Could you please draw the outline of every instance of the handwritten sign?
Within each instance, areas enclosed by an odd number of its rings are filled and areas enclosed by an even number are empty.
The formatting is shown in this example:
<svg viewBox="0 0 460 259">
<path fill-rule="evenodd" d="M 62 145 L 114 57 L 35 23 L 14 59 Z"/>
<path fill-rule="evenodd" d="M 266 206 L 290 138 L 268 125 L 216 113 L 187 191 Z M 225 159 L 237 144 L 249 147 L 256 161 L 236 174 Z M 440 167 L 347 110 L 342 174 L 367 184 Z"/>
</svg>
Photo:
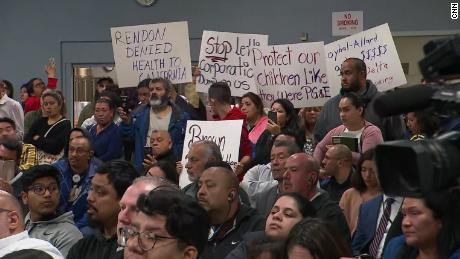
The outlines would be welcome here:
<svg viewBox="0 0 460 259">
<path fill-rule="evenodd" d="M 215 82 L 222 81 L 226 81 L 230 87 L 232 96 L 241 96 L 248 92 L 252 92 L 256 93 L 258 89 L 254 86 L 252 78 L 254 74 L 251 62 L 252 50 L 268 44 L 268 35 L 248 34 L 231 33 L 227 32 L 204 31 L 202 38 L 200 55 L 198 64 L 201 74 L 197 81 L 197 91 L 207 93 L 210 85 Z"/>
<path fill-rule="evenodd" d="M 407 83 L 400 61 L 388 24 L 384 24 L 379 26 L 325 45 L 327 59 L 326 59 L 330 85 L 331 85 L 334 95 L 338 93 L 341 87 L 340 68 L 344 60 L 354 57 L 362 59 L 366 63 L 367 69 L 367 79 L 370 79 L 377 87 L 382 92 Z"/>
<path fill-rule="evenodd" d="M 186 83 L 192 81 L 188 27 L 187 22 L 174 22 L 172 23 L 154 24 L 111 28 L 112 45 L 114 54 L 115 63 L 117 70 L 117 77 L 120 87 L 131 87 L 136 86 L 142 80 L 146 78 L 155 78 L 159 77 L 168 79 L 175 83 Z"/>
<path fill-rule="evenodd" d="M 363 31 L 363 11 L 349 11 L 345 12 L 332 12 L 332 36 L 338 36 L 351 35 Z"/>
<path fill-rule="evenodd" d="M 185 134 L 182 161 L 184 168 L 180 176 L 179 186 L 183 187 L 190 183 L 185 167 L 185 163 L 187 162 L 186 156 L 188 153 L 192 143 L 202 140 L 210 140 L 216 143 L 220 149 L 224 161 L 228 162 L 232 166 L 238 162 L 239 150 L 242 126 L 243 121 L 241 120 L 204 121 L 198 121 L 188 120 Z"/>
<path fill-rule="evenodd" d="M 316 106 L 322 106 L 331 96 L 327 77 L 323 42 L 316 42 L 312 43 L 306 43 L 270 46 L 253 50 L 254 79 L 259 91 L 259 95 L 262 99 L 265 106 L 269 106 L 275 100 L 279 98 L 284 98 L 290 100 L 296 108 Z"/>
</svg>

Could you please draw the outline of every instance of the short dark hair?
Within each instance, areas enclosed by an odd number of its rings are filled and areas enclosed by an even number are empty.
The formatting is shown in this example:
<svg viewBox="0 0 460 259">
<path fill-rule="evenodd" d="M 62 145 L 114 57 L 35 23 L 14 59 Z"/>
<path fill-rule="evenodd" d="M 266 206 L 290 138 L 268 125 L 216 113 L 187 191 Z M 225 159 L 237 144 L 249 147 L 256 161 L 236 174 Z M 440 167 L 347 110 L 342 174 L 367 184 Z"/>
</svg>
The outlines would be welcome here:
<svg viewBox="0 0 460 259">
<path fill-rule="evenodd" d="M 127 188 L 131 185 L 135 178 L 139 177 L 139 174 L 135 167 L 130 163 L 126 161 L 122 160 L 113 160 L 104 164 L 96 170 L 96 174 L 108 174 L 108 180 L 113 186 L 117 193 L 117 197 L 121 198 L 125 192 Z"/>
<path fill-rule="evenodd" d="M 64 157 L 68 157 L 68 153 L 70 142 L 71 141 L 70 138 L 71 133 L 75 131 L 81 132 L 84 135 L 81 137 L 86 138 L 89 144 L 90 150 L 93 150 L 93 147 L 91 135 L 89 133 L 86 129 L 78 127 L 75 127 L 70 130 L 68 135 L 67 136 L 66 141 L 67 139 L 66 144 L 64 148 Z"/>
<path fill-rule="evenodd" d="M 256 94 L 252 92 L 249 92 L 245 94 L 241 97 L 241 99 L 245 98 L 249 98 L 254 104 L 256 108 L 258 114 L 260 115 L 264 115 L 265 113 L 263 108 L 264 108 L 262 99 Z"/>
<path fill-rule="evenodd" d="M 16 130 L 16 126 L 15 121 L 10 118 L 6 117 L 0 117 L 0 123 L 8 123 L 12 126 L 14 130 Z"/>
<path fill-rule="evenodd" d="M 138 83 L 137 87 L 138 89 L 141 88 L 149 88 L 149 86 L 151 79 L 149 78 L 147 78 L 143 80 Z"/>
<path fill-rule="evenodd" d="M 164 160 L 160 160 L 153 166 L 149 168 L 150 171 L 150 168 L 158 167 L 164 172 L 165 176 L 166 179 L 175 184 L 178 184 L 179 182 L 179 178 L 176 169 L 175 165 L 172 162 Z"/>
<path fill-rule="evenodd" d="M 343 236 L 335 226 L 326 220 L 318 218 L 305 218 L 296 224 L 290 231 L 286 244 L 287 252 L 296 245 L 303 247 L 308 250 L 314 258 L 337 258 L 351 256 L 351 251 Z"/>
<path fill-rule="evenodd" d="M 10 92 L 7 94 L 9 98 L 13 98 L 14 96 L 14 88 L 11 82 L 7 80 L 4 79 L 0 81 L 0 85 L 1 84 L 3 83 L 8 91 Z"/>
<path fill-rule="evenodd" d="M 102 97 L 106 97 L 110 99 L 116 107 L 120 107 L 121 105 L 121 99 L 117 94 L 110 90 L 103 90 L 99 95 L 97 99 L 98 100 Z"/>
<path fill-rule="evenodd" d="M 153 190 L 146 194 L 141 194 L 137 201 L 137 208 L 142 212 L 149 216 L 156 215 L 160 215 L 166 217 L 165 228 L 170 235 L 178 240 L 179 249 L 188 245 L 192 245 L 197 249 L 198 253 L 202 252 L 207 242 L 210 226 L 210 220 L 205 210 L 194 200 L 183 193 L 169 190 Z"/>
<path fill-rule="evenodd" d="M 353 171 L 351 177 L 351 186 L 353 187 L 360 192 L 362 192 L 366 191 L 367 187 L 362 177 L 362 165 L 364 161 L 369 160 L 374 160 L 375 154 L 375 148 L 371 148 L 363 153 L 360 157 L 358 164 L 357 170 Z"/>
<path fill-rule="evenodd" d="M 4 139 L 0 140 L 0 145 L 11 151 L 15 151 L 16 153 L 16 158 L 19 159 L 21 158 L 22 150 L 22 144 L 17 140 Z"/>
<path fill-rule="evenodd" d="M 110 77 L 101 77 L 103 78 L 99 78 L 96 83 L 97 85 L 102 84 L 104 81 L 108 82 L 108 83 L 113 85 L 114 83 L 113 79 Z"/>
<path fill-rule="evenodd" d="M 104 98 L 98 98 L 100 99 L 96 100 L 95 104 L 99 103 L 103 103 L 107 104 L 110 110 L 115 110 L 116 107 L 114 101 Z"/>
<path fill-rule="evenodd" d="M 204 168 L 205 170 L 212 167 L 219 167 L 224 168 L 228 170 L 233 171 L 232 167 L 225 161 L 210 161 L 206 163 Z"/>
<path fill-rule="evenodd" d="M 315 209 L 310 201 L 305 198 L 298 193 L 290 192 L 292 193 L 284 193 L 279 196 L 277 200 L 284 196 L 290 197 L 290 198 L 294 199 L 298 208 L 300 213 L 301 213 L 303 218 L 310 217 L 315 217 L 316 215 Z"/>
<path fill-rule="evenodd" d="M 22 189 L 26 193 L 30 187 L 37 179 L 45 177 L 50 177 L 55 179 L 59 187 L 60 181 L 60 176 L 59 178 L 60 173 L 58 169 L 55 167 L 51 165 L 44 164 L 42 165 L 36 165 L 25 171 L 21 177 Z"/>
<path fill-rule="evenodd" d="M 341 96 L 341 100 L 342 99 L 346 98 L 350 100 L 353 106 L 354 106 L 358 109 L 359 108 L 363 108 L 363 111 L 361 116 L 364 117 L 365 111 L 367 104 L 367 100 L 364 100 L 366 99 L 362 97 L 353 92 L 346 92 Z"/>
<path fill-rule="evenodd" d="M 362 59 L 351 57 L 353 58 L 348 58 L 343 62 L 348 61 L 353 61 L 356 69 L 360 72 L 364 72 L 364 75 L 368 76 L 367 75 L 367 68 L 365 63 Z"/>
<path fill-rule="evenodd" d="M 281 141 L 274 141 L 272 148 L 275 147 L 286 147 L 288 150 L 289 155 L 292 155 L 296 153 L 299 153 L 301 150 L 296 142 L 288 141 L 284 141 L 285 140 Z"/>
<path fill-rule="evenodd" d="M 41 250 L 35 249 L 23 249 L 15 251 L 14 251 L 7 254 L 0 258 L 5 259 L 28 259 L 32 258 L 37 259 L 53 259 L 53 257 L 49 254 Z"/>
<path fill-rule="evenodd" d="M 225 82 L 216 82 L 211 85 L 208 90 L 208 97 L 214 99 L 220 103 L 231 104 L 231 91 L 229 85 Z"/>
<path fill-rule="evenodd" d="M 257 239 L 249 243 L 247 247 L 247 257 L 245 258 L 253 259 L 257 258 L 261 258 L 260 256 L 266 253 L 270 254 L 272 259 L 282 259 L 287 258 L 284 253 L 285 253 L 284 248 L 284 243 L 280 240 L 272 240 L 265 236 L 266 237 L 260 238 L 262 239 Z"/>
</svg>

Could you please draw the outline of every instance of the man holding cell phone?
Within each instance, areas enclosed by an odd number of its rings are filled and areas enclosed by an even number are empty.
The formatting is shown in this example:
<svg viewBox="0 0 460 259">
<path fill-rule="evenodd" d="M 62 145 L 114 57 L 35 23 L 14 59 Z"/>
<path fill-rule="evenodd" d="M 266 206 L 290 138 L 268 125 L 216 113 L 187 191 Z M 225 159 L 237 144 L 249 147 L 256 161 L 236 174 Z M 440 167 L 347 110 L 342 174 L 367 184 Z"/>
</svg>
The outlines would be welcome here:
<svg viewBox="0 0 460 259">
<path fill-rule="evenodd" d="M 172 148 L 173 152 L 176 157 L 182 157 L 182 150 L 185 133 L 186 123 L 190 118 L 189 114 L 183 111 L 175 105 L 170 102 L 169 95 L 171 84 L 167 79 L 161 78 L 156 78 L 149 81 L 150 99 L 149 103 L 130 113 L 128 113 L 120 107 L 118 110 L 121 120 L 122 118 L 121 128 L 123 136 L 134 138 L 135 142 L 134 159 L 134 164 L 140 171 L 143 167 L 143 162 L 145 155 L 145 147 L 150 147 L 150 140 L 151 134 L 154 130 L 161 131 L 168 131 L 170 135 L 172 143 Z"/>
</svg>

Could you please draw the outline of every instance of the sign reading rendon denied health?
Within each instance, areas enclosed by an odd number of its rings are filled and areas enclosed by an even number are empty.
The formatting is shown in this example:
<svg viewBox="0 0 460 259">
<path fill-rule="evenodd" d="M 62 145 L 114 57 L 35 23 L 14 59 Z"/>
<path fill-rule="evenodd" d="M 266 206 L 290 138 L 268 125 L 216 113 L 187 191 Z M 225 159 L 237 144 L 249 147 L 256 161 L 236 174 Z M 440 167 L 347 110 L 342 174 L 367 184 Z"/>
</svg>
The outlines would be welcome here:
<svg viewBox="0 0 460 259">
<path fill-rule="evenodd" d="M 327 66 L 330 84 L 333 89 L 333 95 L 338 93 L 341 85 L 340 70 L 341 65 L 345 59 L 355 57 L 365 61 L 367 68 L 367 79 L 371 80 L 377 87 L 382 92 L 407 83 L 400 61 L 388 24 L 384 24 L 325 45 L 325 49 L 327 57 Z"/>
<path fill-rule="evenodd" d="M 231 90 L 232 96 L 241 96 L 248 92 L 258 92 L 253 83 L 253 77 L 254 73 L 251 64 L 252 50 L 268 44 L 268 35 L 248 34 L 231 33 L 227 32 L 204 31 L 203 33 L 198 67 L 202 74 L 198 77 L 197 84 L 197 91 L 207 93 L 210 85 L 215 82 L 222 81 L 227 82 Z"/>
<path fill-rule="evenodd" d="M 323 42 L 315 42 L 313 43 L 305 43 L 281 45 L 275 45 L 253 50 L 254 79 L 259 91 L 259 95 L 264 102 L 264 106 L 269 107 L 273 101 L 279 98 L 284 98 L 290 100 L 296 108 L 304 107 L 321 106 L 331 97 L 326 68 Z"/>
<path fill-rule="evenodd" d="M 190 146 L 195 142 L 202 140 L 209 140 L 215 142 L 220 149 L 223 159 L 233 167 L 238 161 L 239 150 L 242 126 L 243 121 L 241 120 L 204 121 L 200 121 L 188 120 L 185 134 L 182 158 L 182 164 L 184 167 L 180 177 L 180 186 L 183 187 L 189 183 L 190 183 L 185 169 L 185 165 L 187 161 L 186 157 L 190 149 Z"/>
<path fill-rule="evenodd" d="M 111 28 L 112 43 L 116 68 L 117 68 L 117 77 L 120 87 L 133 87 L 137 86 L 139 82 L 146 78 L 155 78 L 159 77 L 168 79 L 175 83 L 184 83 L 192 81 L 188 26 L 187 22 L 175 22 L 171 23 L 154 24 Z"/>
</svg>

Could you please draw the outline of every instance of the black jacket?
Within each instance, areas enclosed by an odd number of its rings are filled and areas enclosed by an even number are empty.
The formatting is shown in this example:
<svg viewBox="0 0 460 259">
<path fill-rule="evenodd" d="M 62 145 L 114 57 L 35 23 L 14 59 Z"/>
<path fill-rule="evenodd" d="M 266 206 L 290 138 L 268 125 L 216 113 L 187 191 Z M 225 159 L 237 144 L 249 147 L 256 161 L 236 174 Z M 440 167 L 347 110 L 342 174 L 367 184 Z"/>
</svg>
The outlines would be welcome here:
<svg viewBox="0 0 460 259">
<path fill-rule="evenodd" d="M 204 250 L 200 257 L 200 258 L 205 259 L 209 259 L 224 258 L 234 249 L 235 249 L 242 240 L 244 235 L 249 232 L 264 230 L 265 226 L 265 218 L 258 214 L 257 211 L 245 205 L 241 204 L 236 216 L 235 221 L 233 226 L 225 235 L 223 239 L 219 240 L 212 238 L 208 241 Z"/>
</svg>

